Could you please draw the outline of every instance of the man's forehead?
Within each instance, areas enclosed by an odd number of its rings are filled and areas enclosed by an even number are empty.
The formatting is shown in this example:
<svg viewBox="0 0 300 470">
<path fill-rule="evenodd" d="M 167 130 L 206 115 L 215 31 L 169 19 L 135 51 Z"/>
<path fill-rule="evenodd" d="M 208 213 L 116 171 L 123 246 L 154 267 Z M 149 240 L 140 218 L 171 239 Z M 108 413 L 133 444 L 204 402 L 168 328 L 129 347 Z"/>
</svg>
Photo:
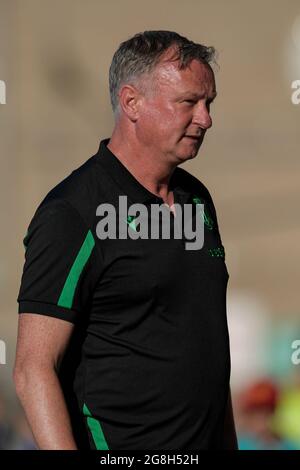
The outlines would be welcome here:
<svg viewBox="0 0 300 470">
<path fill-rule="evenodd" d="M 171 86 L 182 87 L 190 85 L 191 86 L 209 88 L 212 93 L 216 94 L 216 87 L 214 73 L 210 65 L 201 62 L 195 59 L 194 59 L 184 68 L 179 69 L 179 61 L 177 60 L 169 61 L 171 60 L 162 60 L 157 66 L 155 72 L 156 79 L 161 86 Z"/>
</svg>

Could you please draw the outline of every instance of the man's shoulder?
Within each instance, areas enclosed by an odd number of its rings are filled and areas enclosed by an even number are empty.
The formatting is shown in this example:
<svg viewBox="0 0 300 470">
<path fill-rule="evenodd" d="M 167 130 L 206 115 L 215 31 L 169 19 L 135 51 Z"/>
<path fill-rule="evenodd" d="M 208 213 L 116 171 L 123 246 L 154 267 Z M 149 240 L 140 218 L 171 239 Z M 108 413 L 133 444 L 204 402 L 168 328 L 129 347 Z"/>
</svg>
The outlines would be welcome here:
<svg viewBox="0 0 300 470">
<path fill-rule="evenodd" d="M 77 212 L 83 219 L 90 222 L 95 214 L 97 205 L 101 202 L 101 195 L 103 186 L 102 181 L 105 176 L 101 167 L 98 163 L 98 155 L 95 154 L 88 159 L 52 188 L 41 201 L 37 210 L 54 207 L 58 210 L 63 207 L 65 211 L 69 209 L 73 213 Z"/>
<path fill-rule="evenodd" d="M 62 199 L 76 205 L 76 201 L 86 199 L 89 194 L 89 198 L 93 196 L 93 190 L 96 185 L 96 167 L 97 169 L 96 159 L 97 155 L 93 155 L 81 165 L 73 170 L 69 175 L 59 182 L 48 192 L 43 201 L 45 203 L 51 200 L 58 199 Z"/>
</svg>

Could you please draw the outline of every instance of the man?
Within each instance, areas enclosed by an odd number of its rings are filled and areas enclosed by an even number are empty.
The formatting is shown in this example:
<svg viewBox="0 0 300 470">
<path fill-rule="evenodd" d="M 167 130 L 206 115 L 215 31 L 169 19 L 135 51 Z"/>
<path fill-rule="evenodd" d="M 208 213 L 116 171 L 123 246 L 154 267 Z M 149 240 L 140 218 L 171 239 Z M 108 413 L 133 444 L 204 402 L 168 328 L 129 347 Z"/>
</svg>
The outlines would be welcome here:
<svg viewBox="0 0 300 470">
<path fill-rule="evenodd" d="M 210 63 L 213 59 L 214 49 L 199 45 L 170 31 L 146 31 L 122 43 L 114 55 L 110 70 L 110 94 L 116 121 L 111 139 L 102 140 L 98 152 L 51 191 L 37 209 L 25 238 L 26 258 L 19 296 L 19 331 L 14 377 L 17 391 L 40 449 L 184 450 L 237 448 L 229 386 L 230 360 L 226 310 L 226 289 L 228 277 L 214 206 L 208 191 L 201 182 L 178 166 L 197 155 L 207 129 L 212 125 L 209 107 L 216 95 L 214 75 Z M 100 239 L 97 235 L 97 207 L 107 203 L 117 207 L 120 196 L 127 196 L 130 204 L 162 204 L 174 213 L 173 224 L 177 216 L 175 208 L 204 203 L 204 246 L 198 250 L 186 250 L 182 239 L 140 239 L 111 237 Z M 128 230 L 138 230 L 128 218 Z"/>
</svg>

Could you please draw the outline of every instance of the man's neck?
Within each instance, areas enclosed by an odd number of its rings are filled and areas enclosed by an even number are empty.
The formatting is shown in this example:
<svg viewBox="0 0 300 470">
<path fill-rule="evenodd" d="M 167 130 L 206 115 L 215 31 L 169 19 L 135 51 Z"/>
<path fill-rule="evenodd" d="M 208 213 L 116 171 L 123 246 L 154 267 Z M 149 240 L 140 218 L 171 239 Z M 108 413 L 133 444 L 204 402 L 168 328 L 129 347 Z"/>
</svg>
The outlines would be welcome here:
<svg viewBox="0 0 300 470">
<path fill-rule="evenodd" d="M 107 146 L 110 151 L 115 155 L 134 177 L 136 180 L 152 193 L 163 199 L 168 205 L 172 205 L 174 201 L 172 192 L 169 189 L 169 182 L 175 167 L 171 167 L 166 162 L 158 161 L 156 155 L 150 155 L 148 148 L 147 150 L 135 144 L 133 146 L 128 139 L 120 139 L 117 134 L 113 134 Z"/>
</svg>

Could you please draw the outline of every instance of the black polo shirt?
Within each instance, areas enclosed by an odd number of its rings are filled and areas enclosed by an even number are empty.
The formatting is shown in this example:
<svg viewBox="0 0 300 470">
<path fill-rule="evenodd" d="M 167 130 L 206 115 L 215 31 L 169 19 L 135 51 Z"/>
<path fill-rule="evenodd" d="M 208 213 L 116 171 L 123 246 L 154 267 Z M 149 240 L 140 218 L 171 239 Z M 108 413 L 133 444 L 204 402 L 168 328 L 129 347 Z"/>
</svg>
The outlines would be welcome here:
<svg viewBox="0 0 300 470">
<path fill-rule="evenodd" d="M 96 230 L 99 219 L 95 211 L 101 203 L 109 203 L 117 207 L 120 195 L 127 196 L 129 203 L 143 203 L 148 207 L 163 201 L 143 187 L 107 147 L 108 138 L 100 142 L 99 151 L 49 192 L 36 211 L 24 240 L 25 250 L 25 262 L 19 295 L 19 313 L 28 312 L 51 316 L 76 324 L 75 332 L 66 355 L 67 366 L 61 368 L 61 377 L 79 448 L 123 450 L 182 450 L 217 449 L 222 447 L 224 415 L 229 390 L 230 358 L 226 311 L 226 293 L 228 274 L 214 206 L 209 192 L 201 182 L 178 166 L 174 171 L 170 184 L 176 203 L 204 204 L 204 244 L 201 250 L 186 250 L 183 239 L 99 239 Z"/>
</svg>

